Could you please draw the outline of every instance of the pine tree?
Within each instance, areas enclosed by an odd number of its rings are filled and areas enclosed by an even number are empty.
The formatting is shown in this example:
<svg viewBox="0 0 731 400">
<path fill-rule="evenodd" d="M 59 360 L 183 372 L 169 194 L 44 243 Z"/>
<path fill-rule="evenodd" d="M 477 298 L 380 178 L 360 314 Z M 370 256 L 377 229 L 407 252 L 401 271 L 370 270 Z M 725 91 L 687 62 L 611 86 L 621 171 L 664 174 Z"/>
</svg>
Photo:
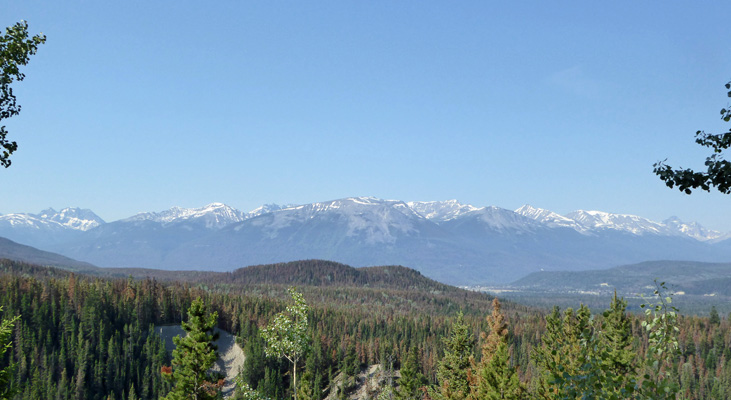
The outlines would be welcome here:
<svg viewBox="0 0 731 400">
<path fill-rule="evenodd" d="M 184 337 L 177 336 L 173 340 L 176 346 L 173 352 L 173 374 L 166 374 L 174 383 L 173 390 L 164 398 L 168 400 L 194 399 L 199 400 L 218 398 L 223 381 L 209 371 L 217 359 L 217 350 L 213 342 L 218 337 L 214 332 L 218 316 L 217 312 L 208 315 L 206 306 L 201 298 L 197 298 L 191 305 L 188 314 L 188 321 L 181 324 L 187 335 Z"/>
<path fill-rule="evenodd" d="M 471 365 L 472 354 L 472 350 L 474 342 L 469 328 L 464 321 L 464 315 L 460 312 L 457 317 L 452 326 L 450 337 L 442 338 L 445 346 L 444 355 L 438 366 L 437 372 L 438 386 L 429 389 L 429 397 L 438 400 L 465 400 L 469 393 L 468 372 Z"/>
<path fill-rule="evenodd" d="M 310 371 L 306 371 L 302 376 L 299 386 L 298 391 L 298 400 L 318 400 L 317 392 L 315 392 L 312 383 L 313 379 L 313 375 Z"/>
<path fill-rule="evenodd" d="M 1 362 L 6 352 L 11 348 L 12 344 L 10 338 L 12 334 L 15 323 L 21 316 L 14 316 L 13 318 L 7 319 L 3 319 L 0 323 L 0 362 Z M 14 393 L 10 386 L 14 369 L 14 365 L 12 364 L 0 370 L 0 399 L 8 399 L 13 397 Z M 0 313 L 4 309 L 0 306 Z"/>
<path fill-rule="evenodd" d="M 469 400 L 480 400 L 487 399 L 491 400 L 504 399 L 522 399 L 524 390 L 518 379 L 516 368 L 510 365 L 510 357 L 508 349 L 508 326 L 502 313 L 499 302 L 496 297 L 493 301 L 493 308 L 492 315 L 487 317 L 490 333 L 483 332 L 482 358 L 479 364 L 474 366 L 471 380 Z"/>
<path fill-rule="evenodd" d="M 415 346 L 411 348 L 405 361 L 402 365 L 400 371 L 401 378 L 398 381 L 398 387 L 395 392 L 395 400 L 413 400 L 421 398 L 422 394 L 421 388 L 428 382 L 421 371 L 417 349 Z"/>
<path fill-rule="evenodd" d="M 715 305 L 711 307 L 711 308 L 709 316 L 709 323 L 713 325 L 717 325 L 720 324 L 720 317 Z"/>
<path fill-rule="evenodd" d="M 604 363 L 608 372 L 617 377 L 624 377 L 633 378 L 635 371 L 634 362 L 636 355 L 632 347 L 632 343 L 633 339 L 630 327 L 630 320 L 626 313 L 626 301 L 622 298 L 618 298 L 615 290 L 609 309 L 604 312 L 604 323 L 602 324 L 601 341 L 603 346 L 603 350 L 607 353 L 605 357 Z"/>
<path fill-rule="evenodd" d="M 256 330 L 254 335 L 249 337 L 244 348 L 244 353 L 246 357 L 243 370 L 241 374 L 244 383 L 255 389 L 259 387 L 259 382 L 264 379 L 264 375 L 266 363 L 266 358 L 264 350 L 264 341 L 259 335 L 258 329 Z"/>
<path fill-rule="evenodd" d="M 136 400 L 138 399 L 134 385 L 133 383 L 130 387 L 127 398 L 127 400 Z"/>
<path fill-rule="evenodd" d="M 546 399 L 562 398 L 570 384 L 563 378 L 579 376 L 587 358 L 593 358 L 594 346 L 587 346 L 584 339 L 593 337 L 590 309 L 582 304 L 576 313 L 572 308 L 567 308 L 562 316 L 558 307 L 554 307 L 552 313 L 546 317 L 546 330 L 542 338 L 542 343 L 540 347 L 535 349 L 533 353 L 533 360 L 541 374 L 538 378 L 535 396 Z"/>
</svg>

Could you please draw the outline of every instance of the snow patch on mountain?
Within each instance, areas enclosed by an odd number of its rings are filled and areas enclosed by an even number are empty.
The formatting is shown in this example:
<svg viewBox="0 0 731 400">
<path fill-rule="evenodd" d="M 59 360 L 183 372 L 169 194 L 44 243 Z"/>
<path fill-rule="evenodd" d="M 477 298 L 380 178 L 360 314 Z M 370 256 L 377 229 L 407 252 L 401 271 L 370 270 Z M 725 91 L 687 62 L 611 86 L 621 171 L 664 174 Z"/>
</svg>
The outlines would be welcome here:
<svg viewBox="0 0 731 400">
<path fill-rule="evenodd" d="M 660 223 L 638 216 L 626 214 L 615 214 L 599 211 L 594 211 L 576 210 L 564 216 L 575 221 L 585 229 L 593 231 L 608 229 L 627 232 L 637 235 L 652 234 L 668 236 L 673 234 L 672 230 Z"/>
<path fill-rule="evenodd" d="M 9 225 L 14 228 L 57 230 L 68 229 L 82 231 L 86 231 L 105 223 L 102 219 L 90 210 L 77 208 L 65 208 L 58 212 L 51 207 L 36 214 L 28 214 L 22 213 L 14 214 L 0 215 L 0 225 Z"/>
<path fill-rule="evenodd" d="M 0 216 L 0 225 L 9 226 L 13 228 L 22 228 L 41 229 L 53 225 L 53 227 L 60 228 L 60 224 L 51 222 L 34 217 L 32 214 L 8 214 Z"/>
<path fill-rule="evenodd" d="M 260 215 L 266 214 L 280 210 L 286 208 L 292 207 L 292 205 L 281 206 L 276 204 L 266 204 L 252 210 L 245 214 L 245 218 L 247 219 L 256 217 Z"/>
<path fill-rule="evenodd" d="M 245 220 L 246 216 L 240 211 L 224 204 L 220 203 L 212 203 L 200 208 L 191 208 L 173 207 L 167 210 L 160 212 L 154 212 L 140 213 L 123 221 L 131 222 L 142 221 L 150 221 L 157 222 L 165 226 L 176 223 L 187 222 L 201 223 L 208 229 L 219 229 L 227 225 Z"/>
<path fill-rule="evenodd" d="M 570 228 L 586 235 L 593 235 L 600 232 L 610 230 L 638 235 L 655 235 L 685 237 L 713 243 L 730 238 L 731 234 L 707 229 L 696 222 L 686 223 L 674 216 L 660 223 L 634 215 L 580 210 L 569 213 L 563 216 L 549 210 L 526 205 L 512 211 L 496 207 L 477 207 L 454 200 L 440 201 L 413 201 L 385 200 L 372 197 L 352 197 L 342 199 L 296 206 L 267 204 L 245 213 L 221 203 L 214 203 L 198 208 L 174 207 L 166 211 L 141 213 L 121 221 L 134 222 L 152 221 L 162 225 L 181 224 L 184 229 L 194 230 L 200 227 L 210 230 L 217 230 L 229 225 L 254 218 L 253 226 L 266 225 L 265 230 L 270 237 L 275 237 L 281 229 L 313 219 L 323 219 L 338 220 L 347 226 L 346 237 L 360 236 L 370 243 L 393 243 L 399 235 L 413 234 L 423 227 L 416 221 L 429 221 L 438 225 L 455 222 L 464 218 L 475 218 L 490 229 L 497 230 L 530 232 L 540 228 Z M 37 214 L 14 214 L 0 215 L 0 229 L 4 230 L 6 236 L 12 236 L 12 231 L 39 232 L 87 231 L 106 223 L 89 209 L 65 208 L 59 211 L 50 208 Z M 271 213 L 272 218 L 262 219 L 258 218 Z"/>
<path fill-rule="evenodd" d="M 541 225 L 538 222 L 532 219 L 519 214 L 511 210 L 493 206 L 488 206 L 473 211 L 460 216 L 460 218 L 477 218 L 493 230 L 502 231 L 527 232 L 532 232 Z"/>
<path fill-rule="evenodd" d="M 88 209 L 72 208 L 65 208 L 58 212 L 50 208 L 41 212 L 38 217 L 56 222 L 71 229 L 86 231 L 94 228 L 105 223 L 100 217 Z"/>
<path fill-rule="evenodd" d="M 663 224 L 667 226 L 670 229 L 681 235 L 687 236 L 700 241 L 710 241 L 720 239 L 729 236 L 717 231 L 708 229 L 696 222 L 688 223 L 681 221 L 677 216 L 673 216 L 663 221 Z"/>
<path fill-rule="evenodd" d="M 479 209 L 480 208 L 467 204 L 462 204 L 455 200 L 448 200 L 446 201 L 427 201 L 429 202 L 414 201 L 405 203 L 408 207 L 428 220 L 432 220 L 438 222 L 442 222 L 454 219 L 465 214 Z"/>
<path fill-rule="evenodd" d="M 586 228 L 572 219 L 560 215 L 547 209 L 537 208 L 529 205 L 525 205 L 515 210 L 517 214 L 530 218 L 540 223 L 552 228 L 569 228 L 574 229 L 580 232 L 586 232 Z"/>
<path fill-rule="evenodd" d="M 277 237 L 280 230 L 298 224 L 305 223 L 310 220 L 317 220 L 327 223 L 344 223 L 346 227 L 345 236 L 350 237 L 361 236 L 366 243 L 394 243 L 399 234 L 406 234 L 418 231 L 414 226 L 414 219 L 424 219 L 401 201 L 383 200 L 371 197 L 354 197 L 330 201 L 290 207 L 275 211 L 271 214 L 271 218 L 258 218 L 251 221 L 254 226 L 261 226 L 270 238 Z"/>
</svg>

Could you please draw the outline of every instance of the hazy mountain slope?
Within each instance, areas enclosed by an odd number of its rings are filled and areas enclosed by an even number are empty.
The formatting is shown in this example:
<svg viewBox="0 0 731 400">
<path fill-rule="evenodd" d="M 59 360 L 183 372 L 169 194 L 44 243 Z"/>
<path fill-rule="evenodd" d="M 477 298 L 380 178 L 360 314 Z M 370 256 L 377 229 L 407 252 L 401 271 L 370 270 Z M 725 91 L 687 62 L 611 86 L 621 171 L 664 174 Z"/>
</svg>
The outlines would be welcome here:
<svg viewBox="0 0 731 400">
<path fill-rule="evenodd" d="M 162 224 L 156 221 L 143 220 L 124 220 L 106 224 L 66 242 L 55 244 L 49 248 L 70 257 L 81 259 L 103 267 L 138 268 L 161 268 L 172 269 L 165 262 L 166 256 L 187 242 L 211 234 L 207 228 L 192 229 L 186 224 Z"/>
<path fill-rule="evenodd" d="M 5 238 L 0 237 L 0 259 L 6 259 L 42 265 L 54 266 L 77 270 L 84 270 L 97 268 L 88 263 L 79 261 L 57 254 L 37 249 L 33 247 L 20 244 Z"/>
<path fill-rule="evenodd" d="M 514 282 L 510 286 L 546 291 L 597 290 L 610 290 L 614 288 L 623 293 L 642 293 L 647 292 L 648 285 L 652 285 L 654 279 L 660 279 L 668 284 L 674 290 L 699 295 L 716 293 L 726 295 L 731 295 L 731 286 L 725 285 L 731 281 L 731 263 L 707 263 L 687 261 L 651 261 L 637 264 L 625 265 L 607 269 L 587 271 L 544 271 L 531 274 Z"/>
</svg>

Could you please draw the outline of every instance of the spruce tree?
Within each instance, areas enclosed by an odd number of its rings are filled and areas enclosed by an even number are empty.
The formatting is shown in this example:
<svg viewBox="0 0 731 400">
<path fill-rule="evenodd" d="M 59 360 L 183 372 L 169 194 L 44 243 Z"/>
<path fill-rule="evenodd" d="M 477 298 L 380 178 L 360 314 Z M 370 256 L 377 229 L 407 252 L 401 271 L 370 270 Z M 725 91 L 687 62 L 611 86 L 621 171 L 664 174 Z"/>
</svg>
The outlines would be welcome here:
<svg viewBox="0 0 731 400">
<path fill-rule="evenodd" d="M 3 319 L 0 323 L 0 361 L 1 363 L 5 353 L 11 348 L 12 344 L 10 338 L 12 334 L 15 323 L 21 316 L 14 316 L 13 318 L 7 319 Z M 8 399 L 13 397 L 14 393 L 10 388 L 10 384 L 12 379 L 12 375 L 14 371 L 14 364 L 11 363 L 10 365 L 0 370 L 0 399 Z M 0 313 L 4 309 L 0 306 Z"/>
<path fill-rule="evenodd" d="M 173 351 L 173 374 L 166 374 L 174 383 L 173 389 L 164 399 L 171 400 L 193 399 L 197 400 L 216 399 L 220 396 L 220 392 L 223 381 L 209 371 L 217 359 L 217 347 L 213 344 L 218 335 L 213 333 L 216 325 L 218 316 L 217 311 L 209 314 L 202 298 L 198 298 L 191 304 L 188 314 L 188 321 L 181 324 L 187 335 L 183 337 L 178 336 L 173 339 L 176 347 Z"/>
<path fill-rule="evenodd" d="M 720 324 L 720 317 L 715 305 L 711 307 L 711 308 L 709 316 L 709 323 L 713 325 L 717 325 Z"/>
<path fill-rule="evenodd" d="M 626 313 L 626 301 L 622 298 L 618 298 L 615 290 L 609 309 L 604 312 L 604 323 L 602 324 L 601 341 L 606 354 L 604 362 L 607 372 L 618 377 L 626 377 L 633 378 L 635 371 L 634 362 L 636 355 L 632 347 L 633 340 L 630 325 L 630 320 Z"/>
<path fill-rule="evenodd" d="M 450 337 L 442 338 L 445 346 L 444 355 L 438 366 L 437 372 L 438 386 L 430 388 L 429 393 L 429 397 L 436 400 L 465 400 L 469 393 L 468 371 L 471 365 L 472 359 L 472 351 L 474 342 L 469 328 L 464 321 L 464 315 L 460 312 L 452 326 Z"/>
<path fill-rule="evenodd" d="M 249 337 L 244 348 L 244 352 L 246 358 L 241 375 L 244 383 L 248 384 L 251 388 L 256 389 L 259 387 L 259 382 L 264 379 L 265 367 L 267 362 L 264 350 L 264 341 L 259 335 L 258 329 L 254 335 Z"/>
<path fill-rule="evenodd" d="M 409 352 L 404 363 L 402 365 L 400 371 L 401 378 L 398 381 L 398 387 L 395 392 L 395 400 L 413 400 L 421 398 L 422 393 L 421 388 L 428 382 L 421 372 L 417 347 L 413 346 Z"/>
<path fill-rule="evenodd" d="M 518 378 L 516 368 L 510 365 L 510 355 L 508 349 L 508 325 L 501 311 L 499 302 L 496 297 L 493 301 L 493 308 L 492 315 L 488 316 L 487 320 L 490 330 L 489 334 L 483 332 L 482 359 L 474 368 L 470 381 L 470 400 L 480 400 L 487 399 L 491 400 L 504 399 L 522 399 L 524 390 Z"/>
<path fill-rule="evenodd" d="M 131 384 L 128 394 L 127 400 L 138 400 L 138 398 L 136 394 L 136 390 L 135 389 L 134 384 Z"/>
<path fill-rule="evenodd" d="M 306 371 L 301 377 L 300 382 L 298 389 L 298 400 L 318 400 L 317 392 L 314 391 L 312 382 L 313 380 L 313 375 L 310 371 Z"/>
<path fill-rule="evenodd" d="M 546 318 L 546 330 L 541 339 L 543 344 L 533 351 L 533 360 L 540 373 L 536 389 L 536 397 L 546 399 L 561 398 L 571 384 L 563 378 L 579 376 L 587 358 L 593 358 L 594 346 L 585 346 L 585 338 L 591 338 L 593 334 L 590 309 L 582 304 L 576 313 L 572 308 L 567 308 L 562 316 L 557 306 Z"/>
</svg>

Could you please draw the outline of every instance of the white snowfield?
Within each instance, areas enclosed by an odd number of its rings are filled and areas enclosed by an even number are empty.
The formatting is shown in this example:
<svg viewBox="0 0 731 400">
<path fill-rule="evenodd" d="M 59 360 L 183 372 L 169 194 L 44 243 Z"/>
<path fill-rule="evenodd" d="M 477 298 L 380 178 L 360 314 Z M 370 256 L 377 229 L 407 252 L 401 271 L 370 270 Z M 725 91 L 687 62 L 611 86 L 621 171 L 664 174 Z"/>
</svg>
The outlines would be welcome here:
<svg viewBox="0 0 731 400">
<path fill-rule="evenodd" d="M 39 212 L 39 214 L 26 214 L 22 213 L 14 214 L 0 215 L 0 224 L 8 224 L 11 226 L 22 226 L 39 230 L 43 229 L 48 230 L 61 230 L 66 229 L 78 231 L 87 231 L 101 225 L 106 223 L 99 217 L 90 210 L 77 208 L 65 208 L 58 212 L 51 208 Z"/>
<path fill-rule="evenodd" d="M 325 215 L 335 218 L 344 218 L 347 222 L 348 230 L 345 236 L 364 235 L 366 243 L 393 243 L 397 233 L 419 233 L 414 221 L 426 220 L 439 224 L 462 219 L 478 219 L 493 229 L 531 232 L 538 228 L 569 228 L 587 235 L 609 230 L 641 235 L 680 236 L 702 241 L 716 242 L 729 238 L 731 234 L 708 229 L 695 222 L 686 223 L 673 216 L 660 223 L 635 215 L 579 210 L 563 215 L 544 209 L 525 205 L 513 211 L 493 206 L 481 207 L 461 203 L 456 200 L 440 201 L 413 201 L 385 200 L 372 197 L 350 197 L 331 201 L 300 205 L 281 206 L 274 204 L 267 204 L 246 213 L 221 203 L 214 203 L 198 208 L 174 207 L 165 211 L 140 213 L 118 222 L 135 223 L 149 221 L 165 226 L 179 223 L 201 225 L 210 230 L 219 230 L 231 225 L 237 230 L 243 228 L 239 223 L 254 218 L 253 225 L 263 227 L 266 234 L 271 238 L 278 236 L 279 231 L 297 223 Z M 0 228 L 34 231 L 61 231 L 65 230 L 86 231 L 107 224 L 90 210 L 75 208 L 66 208 L 58 212 L 52 209 L 45 210 L 38 214 L 14 214 L 0 215 Z M 271 218 L 254 219 L 266 215 Z"/>
<path fill-rule="evenodd" d="M 478 210 L 479 208 L 471 205 L 459 203 L 457 200 L 449 200 L 445 201 L 430 201 L 426 202 L 420 201 L 412 201 L 406 203 L 410 208 L 427 219 L 442 222 L 454 219 L 466 213 Z"/>
<path fill-rule="evenodd" d="M 227 225 L 245 220 L 248 217 L 240 211 L 221 203 L 212 203 L 208 205 L 200 208 L 188 208 L 176 207 L 160 212 L 150 212 L 140 213 L 127 219 L 126 221 L 142 221 L 147 220 L 157 222 L 166 225 L 172 223 L 177 223 L 183 221 L 202 221 L 206 228 L 211 229 L 219 229 Z"/>
<path fill-rule="evenodd" d="M 225 383 L 222 392 L 225 398 L 233 395 L 235 387 L 235 379 L 241 369 L 243 369 L 245 358 L 244 352 L 235 340 L 235 336 L 225 331 L 216 328 L 216 331 L 219 335 L 219 339 L 213 343 L 218 347 L 219 358 L 212 370 L 225 374 Z M 167 351 L 171 353 L 176 348 L 172 339 L 176 336 L 183 336 L 186 334 L 180 325 L 160 325 L 155 327 L 155 331 L 163 338 L 165 345 Z"/>
</svg>

